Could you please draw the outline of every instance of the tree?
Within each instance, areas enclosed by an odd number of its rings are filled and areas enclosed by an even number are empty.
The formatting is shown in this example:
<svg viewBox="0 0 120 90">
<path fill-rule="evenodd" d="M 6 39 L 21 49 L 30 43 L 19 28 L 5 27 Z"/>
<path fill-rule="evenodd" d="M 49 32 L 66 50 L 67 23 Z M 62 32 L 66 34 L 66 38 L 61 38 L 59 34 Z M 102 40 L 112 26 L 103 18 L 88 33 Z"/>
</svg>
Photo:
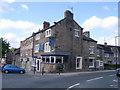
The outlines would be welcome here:
<svg viewBox="0 0 120 90">
<path fill-rule="evenodd" d="M 6 42 L 8 41 L 2 38 L 0 38 L 0 58 L 5 58 L 5 54 L 7 54 L 8 53 L 10 49 L 9 50 L 10 45 L 9 42 Z"/>
</svg>

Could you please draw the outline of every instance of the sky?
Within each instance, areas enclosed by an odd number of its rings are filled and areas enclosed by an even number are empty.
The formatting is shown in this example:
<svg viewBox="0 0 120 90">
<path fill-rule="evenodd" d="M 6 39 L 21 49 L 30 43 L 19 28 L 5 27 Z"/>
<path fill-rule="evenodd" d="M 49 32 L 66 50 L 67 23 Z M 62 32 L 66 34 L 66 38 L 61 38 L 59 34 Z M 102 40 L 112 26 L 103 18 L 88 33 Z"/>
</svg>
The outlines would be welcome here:
<svg viewBox="0 0 120 90">
<path fill-rule="evenodd" d="M 98 44 L 104 44 L 104 42 L 106 42 L 110 45 L 115 45 L 115 36 L 118 36 L 118 2 L 37 2 L 39 1 L 33 2 L 16 2 L 16 0 L 6 0 L 6 2 L 1 2 L 0 5 L 0 37 L 2 37 L 6 39 L 6 40 L 10 42 L 10 46 L 16 48 L 20 47 L 20 41 L 25 40 L 25 38 L 26 38 L 32 35 L 33 32 L 36 32 L 43 27 L 43 22 L 46 21 L 50 22 L 51 25 L 53 25 L 53 22 L 56 22 L 64 18 L 64 11 L 66 10 L 70 10 L 74 15 L 74 19 L 84 30 L 82 31 L 90 31 L 90 37 L 98 41 Z"/>
</svg>

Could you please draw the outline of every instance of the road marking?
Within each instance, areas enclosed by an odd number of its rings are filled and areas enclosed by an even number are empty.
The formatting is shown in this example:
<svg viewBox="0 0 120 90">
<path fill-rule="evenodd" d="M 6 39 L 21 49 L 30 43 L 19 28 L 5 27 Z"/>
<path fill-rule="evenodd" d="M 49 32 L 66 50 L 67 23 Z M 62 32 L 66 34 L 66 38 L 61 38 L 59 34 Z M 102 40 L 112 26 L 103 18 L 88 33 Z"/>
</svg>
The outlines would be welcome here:
<svg viewBox="0 0 120 90">
<path fill-rule="evenodd" d="M 116 75 L 108 75 L 112 77 Z"/>
<path fill-rule="evenodd" d="M 95 80 L 102 79 L 104 77 L 100 77 L 96 78 L 88 80 L 86 81 L 89 82 Z"/>
<path fill-rule="evenodd" d="M 76 86 L 80 85 L 80 83 L 76 83 L 78 84 L 75 84 L 67 88 L 66 90 L 68 90 Z"/>
<path fill-rule="evenodd" d="M 115 82 L 119 82 L 117 80 L 113 80 Z"/>
</svg>

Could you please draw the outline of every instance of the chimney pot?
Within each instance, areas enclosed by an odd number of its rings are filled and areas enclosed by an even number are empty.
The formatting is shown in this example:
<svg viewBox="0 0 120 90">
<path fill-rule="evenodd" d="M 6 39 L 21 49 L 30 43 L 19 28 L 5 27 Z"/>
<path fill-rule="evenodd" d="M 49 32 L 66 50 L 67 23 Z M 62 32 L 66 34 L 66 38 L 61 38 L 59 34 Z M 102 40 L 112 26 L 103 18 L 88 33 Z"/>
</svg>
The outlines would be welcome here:
<svg viewBox="0 0 120 90">
<path fill-rule="evenodd" d="M 43 23 L 43 29 L 45 29 L 49 27 L 50 25 L 50 23 L 45 21 Z"/>
<path fill-rule="evenodd" d="M 67 9 L 64 13 L 64 17 L 66 18 L 73 19 L 73 13 L 72 13 L 68 10 Z"/>
</svg>

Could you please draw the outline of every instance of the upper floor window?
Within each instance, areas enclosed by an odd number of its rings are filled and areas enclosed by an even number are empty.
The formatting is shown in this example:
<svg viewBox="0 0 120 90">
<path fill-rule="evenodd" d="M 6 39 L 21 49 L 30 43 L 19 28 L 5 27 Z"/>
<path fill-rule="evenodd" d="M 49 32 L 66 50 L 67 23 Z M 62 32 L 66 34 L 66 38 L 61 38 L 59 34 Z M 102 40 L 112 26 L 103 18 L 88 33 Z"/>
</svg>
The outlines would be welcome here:
<svg viewBox="0 0 120 90">
<path fill-rule="evenodd" d="M 50 52 L 51 48 L 49 44 L 49 42 L 46 42 L 44 46 L 44 52 Z"/>
<path fill-rule="evenodd" d="M 51 29 L 49 29 L 45 31 L 45 36 L 47 37 L 51 36 Z"/>
<path fill-rule="evenodd" d="M 100 51 L 101 50 L 97 49 L 97 57 L 100 57 Z"/>
<path fill-rule="evenodd" d="M 39 52 L 39 44 L 37 44 L 38 45 L 35 45 L 34 50 L 35 54 L 37 52 Z"/>
<path fill-rule="evenodd" d="M 40 33 L 38 34 L 36 34 L 35 39 L 38 40 L 40 39 Z"/>
<path fill-rule="evenodd" d="M 105 53 L 104 56 L 105 57 L 110 57 L 110 54 L 109 53 Z"/>
<path fill-rule="evenodd" d="M 75 33 L 74 33 L 76 37 L 79 37 L 79 30 L 75 29 Z"/>
<path fill-rule="evenodd" d="M 118 59 L 118 53 L 116 54 L 115 52 L 113 55 L 115 59 L 117 57 Z"/>
<path fill-rule="evenodd" d="M 90 54 L 94 54 L 94 46 L 90 46 L 89 48 Z"/>
</svg>

